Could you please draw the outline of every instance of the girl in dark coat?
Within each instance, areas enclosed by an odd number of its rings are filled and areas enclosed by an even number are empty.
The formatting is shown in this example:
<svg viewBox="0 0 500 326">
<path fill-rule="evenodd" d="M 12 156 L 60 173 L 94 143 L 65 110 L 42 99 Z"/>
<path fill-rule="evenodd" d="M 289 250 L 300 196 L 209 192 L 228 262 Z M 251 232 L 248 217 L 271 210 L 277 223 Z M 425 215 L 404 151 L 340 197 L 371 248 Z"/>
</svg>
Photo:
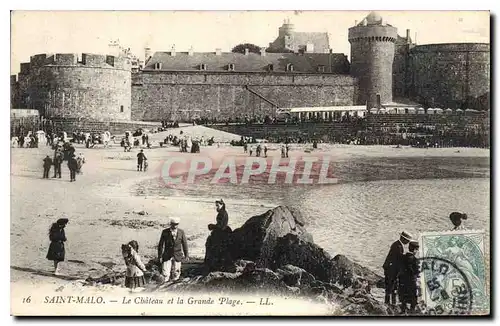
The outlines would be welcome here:
<svg viewBox="0 0 500 326">
<path fill-rule="evenodd" d="M 49 231 L 49 238 L 51 242 L 49 248 L 46 258 L 54 262 L 54 274 L 59 276 L 59 271 L 58 266 L 59 262 L 64 261 L 65 257 L 65 253 L 64 242 L 67 240 L 65 234 L 64 229 L 69 221 L 67 218 L 62 218 L 53 223 Z"/>
</svg>

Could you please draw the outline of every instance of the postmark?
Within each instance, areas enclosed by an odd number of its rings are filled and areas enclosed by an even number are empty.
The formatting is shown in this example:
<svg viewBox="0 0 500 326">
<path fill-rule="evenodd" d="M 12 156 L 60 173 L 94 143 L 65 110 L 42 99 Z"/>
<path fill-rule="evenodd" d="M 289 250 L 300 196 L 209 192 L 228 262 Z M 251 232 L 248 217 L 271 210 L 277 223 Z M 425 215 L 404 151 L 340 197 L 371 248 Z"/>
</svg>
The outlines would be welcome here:
<svg viewBox="0 0 500 326">
<path fill-rule="evenodd" d="M 423 233 L 420 238 L 420 251 L 421 263 L 420 286 L 422 298 L 428 310 L 437 314 L 483 314 L 489 312 L 489 298 L 487 290 L 487 272 L 485 262 L 484 237 L 484 231 L 447 231 L 443 232 Z"/>
</svg>

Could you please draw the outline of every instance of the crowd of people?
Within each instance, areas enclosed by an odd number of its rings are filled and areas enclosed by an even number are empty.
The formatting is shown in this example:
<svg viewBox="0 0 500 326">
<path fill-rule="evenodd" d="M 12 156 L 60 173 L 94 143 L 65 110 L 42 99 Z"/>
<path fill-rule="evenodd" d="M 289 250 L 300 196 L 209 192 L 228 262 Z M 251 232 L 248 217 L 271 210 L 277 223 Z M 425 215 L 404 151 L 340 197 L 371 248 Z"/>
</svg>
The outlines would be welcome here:
<svg viewBox="0 0 500 326">
<path fill-rule="evenodd" d="M 65 142 L 61 139 L 58 139 L 57 143 L 53 144 L 54 154 L 52 159 L 48 154 L 43 160 L 43 178 L 48 180 L 52 166 L 54 166 L 54 174 L 52 178 L 62 178 L 62 163 L 67 160 L 68 169 L 70 173 L 70 182 L 76 181 L 76 174 L 83 174 L 82 169 L 85 159 L 83 153 L 79 153 L 76 157 L 74 145 L 69 142 Z"/>
</svg>

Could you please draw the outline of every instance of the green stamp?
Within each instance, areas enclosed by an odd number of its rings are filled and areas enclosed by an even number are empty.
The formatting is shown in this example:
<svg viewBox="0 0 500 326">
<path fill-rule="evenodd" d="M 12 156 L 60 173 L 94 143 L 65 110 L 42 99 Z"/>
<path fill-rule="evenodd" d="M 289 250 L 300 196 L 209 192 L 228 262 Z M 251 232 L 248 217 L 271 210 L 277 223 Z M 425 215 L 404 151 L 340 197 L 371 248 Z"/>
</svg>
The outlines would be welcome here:
<svg viewBox="0 0 500 326">
<path fill-rule="evenodd" d="M 459 231 L 435 232 L 422 234 L 420 238 L 420 257 L 421 262 L 420 287 L 422 299 L 427 307 L 436 314 L 490 314 L 487 280 L 487 272 L 485 262 L 484 231 L 469 231 L 461 230 Z"/>
</svg>

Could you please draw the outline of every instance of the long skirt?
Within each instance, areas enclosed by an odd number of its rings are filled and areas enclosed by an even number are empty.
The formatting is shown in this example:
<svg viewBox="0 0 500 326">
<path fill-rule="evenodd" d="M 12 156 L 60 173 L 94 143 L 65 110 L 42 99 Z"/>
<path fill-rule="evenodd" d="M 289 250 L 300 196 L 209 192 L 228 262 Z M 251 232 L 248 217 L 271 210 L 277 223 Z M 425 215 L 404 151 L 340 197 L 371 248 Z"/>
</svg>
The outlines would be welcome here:
<svg viewBox="0 0 500 326">
<path fill-rule="evenodd" d="M 146 283 L 144 276 L 140 276 L 128 277 L 128 275 L 125 279 L 125 286 L 128 288 L 133 289 L 139 287 L 144 287 Z"/>
<path fill-rule="evenodd" d="M 64 261 L 65 257 L 65 250 L 64 243 L 61 241 L 52 241 L 50 244 L 46 258 L 49 260 L 58 261 Z"/>
</svg>

